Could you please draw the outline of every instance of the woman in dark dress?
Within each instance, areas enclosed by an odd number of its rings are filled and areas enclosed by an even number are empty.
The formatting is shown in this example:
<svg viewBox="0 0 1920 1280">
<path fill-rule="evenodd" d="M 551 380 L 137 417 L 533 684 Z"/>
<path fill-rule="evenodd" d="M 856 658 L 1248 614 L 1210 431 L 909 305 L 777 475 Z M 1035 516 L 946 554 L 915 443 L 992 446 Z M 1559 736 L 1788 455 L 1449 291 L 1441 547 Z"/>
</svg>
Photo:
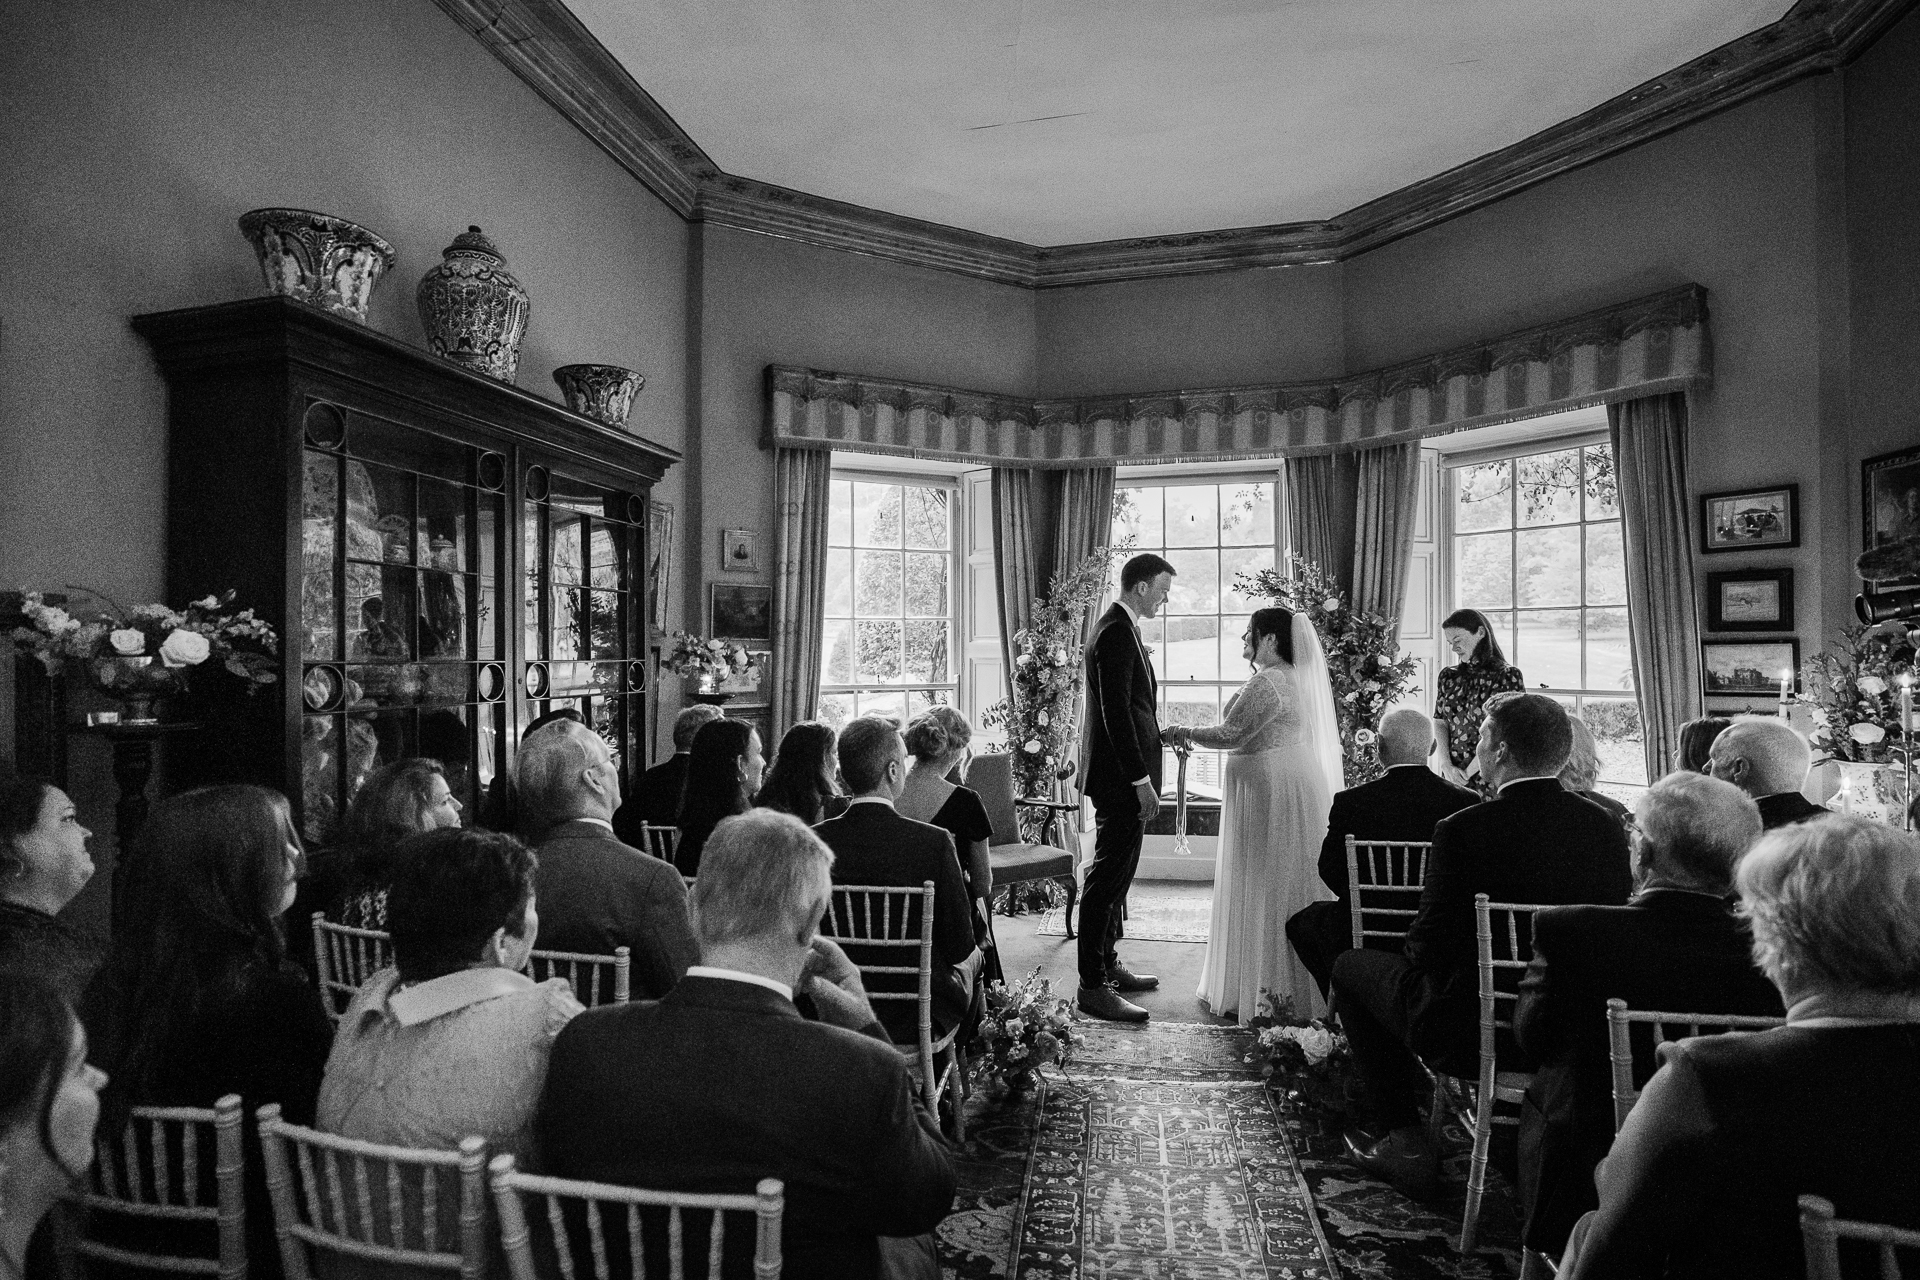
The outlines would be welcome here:
<svg viewBox="0 0 1920 1280">
<path fill-rule="evenodd" d="M 1486 700 L 1498 693 L 1525 690 L 1522 672 L 1507 662 L 1487 618 L 1475 609 L 1460 609 L 1449 615 L 1443 622 L 1443 639 L 1461 661 L 1440 671 L 1433 712 L 1434 730 L 1440 753 L 1437 772 L 1456 785 L 1473 786 L 1479 782 L 1475 753 Z"/>
<path fill-rule="evenodd" d="M 944 828 L 950 833 L 975 905 L 974 920 L 976 942 L 983 949 L 988 982 L 1002 978 L 991 924 L 992 871 L 988 848 L 992 833 L 991 822 L 979 794 L 949 777 L 967 756 L 972 730 L 963 714 L 950 706 L 936 706 L 910 721 L 903 735 L 912 763 L 895 809 L 903 816 Z"/>
<path fill-rule="evenodd" d="M 762 782 L 765 765 L 762 743 L 756 730 L 743 720 L 719 719 L 702 726 L 694 740 L 690 753 L 674 863 L 683 876 L 697 876 L 700 853 L 715 826 L 723 819 L 747 812 Z"/>
<path fill-rule="evenodd" d="M 845 811 L 848 799 L 840 794 L 834 783 L 836 734 L 830 726 L 814 721 L 796 723 L 783 736 L 775 760 L 753 802 L 755 807 L 764 807 L 791 814 L 811 826 Z"/>
<path fill-rule="evenodd" d="M 106 940 L 57 917 L 63 908 L 80 892 L 95 870 L 86 846 L 91 833 L 79 823 L 74 804 L 65 793 L 39 778 L 0 779 L 0 983 L 12 974 L 33 972 L 70 1004 L 77 1004 L 88 982 L 106 955 Z"/>
</svg>

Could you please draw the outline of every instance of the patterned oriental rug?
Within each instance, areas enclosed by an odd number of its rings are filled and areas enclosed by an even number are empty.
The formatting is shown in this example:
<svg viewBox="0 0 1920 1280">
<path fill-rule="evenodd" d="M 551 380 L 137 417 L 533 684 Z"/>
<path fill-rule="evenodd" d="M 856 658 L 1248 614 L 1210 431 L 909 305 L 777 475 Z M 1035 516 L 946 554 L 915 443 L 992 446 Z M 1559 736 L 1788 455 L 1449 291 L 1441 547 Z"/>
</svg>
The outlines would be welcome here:
<svg viewBox="0 0 1920 1280">
<path fill-rule="evenodd" d="M 955 1159 L 961 1185 L 954 1212 L 938 1231 L 943 1274 L 956 1280 L 1003 1276 L 1011 1280 L 1334 1280 L 1338 1277 L 1500 1277 L 1517 1274 L 1516 1226 L 1507 1192 L 1490 1187 L 1484 1219 L 1488 1249 L 1463 1262 L 1448 1241 L 1458 1230 L 1465 1156 L 1449 1160 L 1460 1189 L 1430 1209 L 1417 1206 L 1338 1160 L 1339 1139 L 1285 1115 L 1245 1057 L 1249 1039 L 1243 1030 L 1188 1024 L 1156 1024 L 1141 1028 L 1086 1024 L 1088 1042 L 1067 1074 L 1054 1072 L 1030 1093 L 1016 1099 L 979 1087 L 970 1102 L 967 1152 Z"/>
<path fill-rule="evenodd" d="M 1128 899 L 1125 935 L 1131 940 L 1192 943 L 1205 944 L 1209 937 L 1212 900 L 1210 896 L 1168 897 L 1135 896 Z M 1046 911 L 1034 932 L 1039 935 L 1065 937 L 1063 907 L 1055 906 Z"/>
</svg>

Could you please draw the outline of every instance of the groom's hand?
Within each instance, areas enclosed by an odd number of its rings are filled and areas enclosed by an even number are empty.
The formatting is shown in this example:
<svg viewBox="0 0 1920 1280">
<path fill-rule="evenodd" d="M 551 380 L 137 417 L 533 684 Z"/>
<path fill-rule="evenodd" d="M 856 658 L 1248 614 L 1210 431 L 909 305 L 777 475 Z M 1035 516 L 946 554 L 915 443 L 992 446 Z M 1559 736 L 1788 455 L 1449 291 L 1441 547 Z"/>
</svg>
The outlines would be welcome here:
<svg viewBox="0 0 1920 1280">
<path fill-rule="evenodd" d="M 1142 821 L 1148 821 L 1156 816 L 1160 807 L 1159 795 L 1149 779 L 1135 784 L 1134 788 L 1139 804 Z"/>
</svg>

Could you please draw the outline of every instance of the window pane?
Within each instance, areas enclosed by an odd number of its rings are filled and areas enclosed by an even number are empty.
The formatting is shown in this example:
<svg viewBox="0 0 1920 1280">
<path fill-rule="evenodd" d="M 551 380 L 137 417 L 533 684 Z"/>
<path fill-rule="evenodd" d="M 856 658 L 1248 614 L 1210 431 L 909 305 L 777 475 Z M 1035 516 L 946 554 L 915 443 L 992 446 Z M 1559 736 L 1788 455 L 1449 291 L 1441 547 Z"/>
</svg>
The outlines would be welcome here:
<svg viewBox="0 0 1920 1280">
<path fill-rule="evenodd" d="M 1484 615 L 1488 618 L 1496 640 L 1509 660 L 1513 662 L 1515 651 L 1514 618 L 1512 613 L 1504 612 L 1497 612 Z"/>
<path fill-rule="evenodd" d="M 1610 445 L 1599 445 L 1584 450 L 1586 482 L 1586 518 L 1591 520 L 1618 517 L 1616 479 Z"/>
<path fill-rule="evenodd" d="M 1633 684 L 1627 610 L 1623 609 L 1588 609 L 1586 624 L 1586 676 L 1588 688 L 1632 690 Z"/>
<path fill-rule="evenodd" d="M 458 658 L 466 656 L 468 575 L 423 570 L 418 575 L 421 592 L 419 620 L 419 653 L 422 658 Z"/>
<path fill-rule="evenodd" d="M 422 479 L 419 483 L 419 499 L 417 515 L 419 555 L 423 564 L 451 571 L 463 571 L 470 568 L 467 514 L 467 489 L 441 481 Z"/>
<path fill-rule="evenodd" d="M 1165 491 L 1166 515 L 1166 546 L 1213 546 L 1218 544 L 1218 487 L 1210 485 L 1168 486 Z"/>
<path fill-rule="evenodd" d="M 589 575 L 592 586 L 613 589 L 619 588 L 622 584 L 621 572 L 624 548 L 628 534 L 627 527 L 596 521 L 590 530 L 589 547 Z"/>
<path fill-rule="evenodd" d="M 1523 672 L 1527 685 L 1575 689 L 1582 687 L 1580 613 L 1577 609 L 1520 612 L 1518 616 L 1517 652 L 1510 655 Z"/>
<path fill-rule="evenodd" d="M 1643 734 L 1637 704 L 1633 699 L 1585 698 L 1581 710 L 1581 717 L 1593 732 L 1600 761 L 1600 781 L 1639 787 L 1647 784 Z M 1631 793 L 1622 793 L 1613 798 L 1628 800 Z"/>
<path fill-rule="evenodd" d="M 851 624 L 843 621 L 827 621 L 824 626 L 822 641 L 823 664 L 823 684 L 847 684 L 852 682 L 852 657 Z"/>
<path fill-rule="evenodd" d="M 551 624 L 549 642 L 549 656 L 556 660 L 569 660 L 583 657 L 581 609 L 577 591 L 555 584 L 550 590 Z"/>
<path fill-rule="evenodd" d="M 1270 552 L 1274 542 L 1274 518 L 1273 485 L 1269 483 L 1223 485 L 1220 518 L 1221 544 L 1232 546 L 1265 546 Z"/>
<path fill-rule="evenodd" d="M 1458 468 L 1453 472 L 1455 493 L 1453 526 L 1456 532 L 1467 533 L 1509 527 L 1511 523 L 1511 462 L 1502 461 Z"/>
<path fill-rule="evenodd" d="M 903 729 L 907 721 L 908 696 L 904 691 L 860 692 L 857 703 L 857 715 L 861 717 L 878 716 L 893 719 Z"/>
<path fill-rule="evenodd" d="M 905 622 L 905 679 L 917 681 L 944 681 L 948 679 L 948 646 L 949 624 L 944 620 L 921 620 Z"/>
<path fill-rule="evenodd" d="M 1219 656 L 1220 670 L 1223 677 L 1232 678 L 1249 672 L 1248 664 L 1243 655 L 1244 642 L 1242 638 L 1250 625 L 1251 618 L 1243 615 L 1233 615 L 1220 618 Z"/>
<path fill-rule="evenodd" d="M 625 653 L 619 622 L 619 593 L 607 591 L 590 591 L 583 593 L 587 599 L 590 654 L 594 659 L 620 659 Z"/>
<path fill-rule="evenodd" d="M 824 617 L 845 617 L 851 615 L 853 587 L 853 552 L 842 549 L 829 549 L 827 556 L 824 590 Z"/>
<path fill-rule="evenodd" d="M 1212 726 L 1219 722 L 1220 695 L 1216 686 L 1193 687 L 1163 687 L 1164 709 L 1160 720 L 1163 726 L 1178 725 L 1192 727 Z M 1173 775 L 1167 774 L 1165 781 L 1171 781 Z"/>
<path fill-rule="evenodd" d="M 945 554 L 910 553 L 905 556 L 905 607 L 907 615 L 927 617 L 943 617 L 947 614 L 949 557 Z"/>
<path fill-rule="evenodd" d="M 1239 574 L 1274 568 L 1273 550 L 1270 544 L 1258 547 L 1223 549 L 1220 554 L 1221 566 L 1221 609 L 1247 610 L 1264 607 L 1271 602 L 1264 597 L 1243 595 L 1233 589 L 1234 578 Z"/>
<path fill-rule="evenodd" d="M 552 581 L 581 585 L 586 581 L 585 568 L 584 533 L 585 517 L 563 509 L 554 508 L 551 528 L 552 548 Z"/>
<path fill-rule="evenodd" d="M 1175 571 L 1165 609 L 1171 614 L 1215 613 L 1220 607 L 1219 552 L 1209 549 L 1202 551 L 1169 550 L 1166 558 Z"/>
<path fill-rule="evenodd" d="M 820 702 L 816 718 L 838 731 L 854 716 L 854 696 L 849 694 L 824 695 Z"/>
<path fill-rule="evenodd" d="M 1572 522 L 1579 519 L 1580 507 L 1581 463 L 1579 450 L 1568 450 L 1517 459 L 1519 479 L 1519 524 L 1529 526 Z"/>
<path fill-rule="evenodd" d="M 1518 605 L 1522 607 L 1580 603 L 1580 530 L 1576 525 L 1561 528 L 1526 530 L 1516 534 Z"/>
<path fill-rule="evenodd" d="M 1163 616 L 1152 619 L 1141 619 L 1138 625 L 1140 641 L 1147 649 L 1157 671 L 1163 670 L 1166 641 L 1165 631 L 1166 621 Z"/>
<path fill-rule="evenodd" d="M 855 623 L 856 647 L 856 664 L 855 679 L 859 682 L 893 682 L 899 680 L 901 673 L 902 624 L 898 621 L 861 621 Z"/>
<path fill-rule="evenodd" d="M 949 547 L 949 491 L 937 488 L 907 488 L 905 492 L 905 543 L 909 547 L 944 550 Z"/>
<path fill-rule="evenodd" d="M 857 483 L 853 485 L 854 517 L 854 541 L 856 545 L 898 547 L 901 542 L 901 486 Z"/>
<path fill-rule="evenodd" d="M 1485 610 L 1512 607 L 1512 534 L 1493 533 L 1455 539 L 1455 571 L 1454 594 L 1456 606 Z"/>
<path fill-rule="evenodd" d="M 310 660 L 337 658 L 339 637 L 336 628 L 337 584 L 335 565 L 338 489 L 338 461 L 327 455 L 308 451 L 305 455 L 302 512 L 302 619 L 304 656 Z"/>
<path fill-rule="evenodd" d="M 1112 529 L 1113 539 L 1117 542 L 1129 536 L 1133 538 L 1136 550 L 1145 550 L 1165 545 L 1162 512 L 1162 490 L 1157 487 L 1147 488 L 1116 488 Z"/>
<path fill-rule="evenodd" d="M 1220 673 L 1219 662 L 1220 623 L 1218 617 L 1174 617 L 1167 620 L 1166 630 L 1168 638 L 1163 659 L 1159 665 L 1161 678 L 1166 680 L 1217 679 Z"/>
<path fill-rule="evenodd" d="M 831 485 L 828 542 L 833 545 L 848 546 L 852 544 L 853 500 L 853 485 L 850 481 L 834 480 Z"/>
<path fill-rule="evenodd" d="M 857 553 L 857 573 L 855 595 L 855 611 L 859 616 L 887 615 L 900 617 L 902 601 L 902 558 L 899 552 L 861 551 Z"/>
<path fill-rule="evenodd" d="M 1624 604 L 1626 600 L 1626 585 L 1621 523 L 1614 522 L 1586 526 L 1586 604 Z"/>
</svg>

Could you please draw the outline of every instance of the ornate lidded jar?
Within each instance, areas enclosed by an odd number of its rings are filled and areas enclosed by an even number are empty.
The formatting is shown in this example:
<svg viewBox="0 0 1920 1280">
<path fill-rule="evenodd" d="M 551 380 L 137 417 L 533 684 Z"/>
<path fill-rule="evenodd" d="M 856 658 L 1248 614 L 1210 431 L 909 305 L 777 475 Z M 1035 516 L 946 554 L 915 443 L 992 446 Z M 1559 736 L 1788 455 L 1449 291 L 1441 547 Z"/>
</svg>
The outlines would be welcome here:
<svg viewBox="0 0 1920 1280">
<path fill-rule="evenodd" d="M 443 251 L 443 259 L 422 278 L 417 291 L 418 308 L 433 353 L 505 382 L 514 382 L 520 346 L 530 315 L 529 295 L 505 267 L 504 258 L 478 226 L 471 226 Z"/>
</svg>

